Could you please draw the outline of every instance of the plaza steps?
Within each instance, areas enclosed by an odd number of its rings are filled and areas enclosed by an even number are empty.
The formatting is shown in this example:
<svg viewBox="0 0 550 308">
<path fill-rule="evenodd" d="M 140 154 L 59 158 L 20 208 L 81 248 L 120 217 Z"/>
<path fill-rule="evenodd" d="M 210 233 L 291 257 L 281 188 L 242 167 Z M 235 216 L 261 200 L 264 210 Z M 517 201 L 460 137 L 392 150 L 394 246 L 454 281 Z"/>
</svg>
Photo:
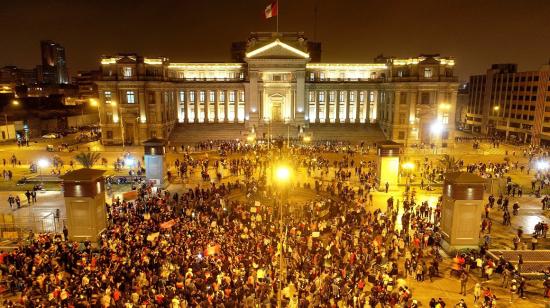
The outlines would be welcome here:
<svg viewBox="0 0 550 308">
<path fill-rule="evenodd" d="M 187 124 L 181 123 L 176 125 L 176 126 L 171 133 L 169 139 L 171 145 L 177 145 L 182 144 L 189 145 L 193 145 L 200 141 L 211 140 L 220 140 L 241 139 L 246 138 L 246 130 L 245 125 L 241 123 L 237 124 L 233 123 L 189 123 Z"/>
<path fill-rule="evenodd" d="M 179 123 L 174 129 L 171 134 L 169 139 L 171 145 L 193 145 L 200 141 L 211 140 L 220 140 L 245 139 L 249 132 L 244 123 L 234 124 L 236 123 L 187 123 L 189 124 Z M 370 143 L 384 141 L 386 139 L 381 129 L 375 124 L 338 123 L 322 124 L 309 124 L 303 130 L 305 134 L 311 134 L 313 140 L 332 140 L 347 141 L 356 144 L 363 142 Z M 256 134 L 257 138 L 263 138 L 268 135 L 269 130 L 274 138 L 279 137 L 286 138 L 289 134 L 291 139 L 299 137 L 299 128 L 295 125 L 290 125 L 282 123 L 273 123 L 269 125 L 262 123 L 256 127 Z"/>
<path fill-rule="evenodd" d="M 368 124 L 362 123 L 358 124 L 354 123 L 333 123 L 331 124 L 309 124 L 309 128 L 306 129 L 305 132 L 311 132 L 314 140 L 338 140 L 347 141 L 353 144 L 362 143 L 360 142 L 370 143 L 383 141 L 387 139 L 379 126 L 375 124 Z"/>
</svg>

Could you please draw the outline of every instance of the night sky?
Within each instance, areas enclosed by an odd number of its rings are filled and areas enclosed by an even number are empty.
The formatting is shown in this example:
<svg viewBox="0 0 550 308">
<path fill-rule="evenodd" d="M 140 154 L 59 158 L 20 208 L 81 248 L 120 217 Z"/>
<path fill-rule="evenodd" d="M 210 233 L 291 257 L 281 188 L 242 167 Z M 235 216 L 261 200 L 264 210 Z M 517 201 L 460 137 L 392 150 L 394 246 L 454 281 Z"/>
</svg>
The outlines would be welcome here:
<svg viewBox="0 0 550 308">
<path fill-rule="evenodd" d="M 280 0 L 280 31 L 304 31 L 309 39 L 314 40 L 314 5 L 318 2 L 318 23 L 316 40 L 322 41 L 322 62 L 370 62 L 378 54 L 398 56 L 413 56 L 423 53 L 439 53 L 456 57 L 458 75 L 465 81 L 469 75 L 483 73 L 491 63 L 513 62 L 520 64 L 520 70 L 536 69 L 550 59 L 550 0 L 404 0 L 400 1 L 382 0 Z M 2 45 L 0 53 L 0 65 L 14 65 L 32 68 L 40 61 L 39 40 L 51 39 L 65 45 L 70 72 L 74 75 L 78 69 L 97 69 L 99 55 L 121 52 L 134 52 L 150 56 L 161 55 L 169 57 L 173 62 L 198 61 L 229 61 L 231 41 L 245 40 L 251 31 L 275 31 L 275 19 L 267 20 L 263 19 L 263 11 L 269 0 L 82 0 L 3 0 L 0 12 L 0 26 L 2 30 Z"/>
</svg>

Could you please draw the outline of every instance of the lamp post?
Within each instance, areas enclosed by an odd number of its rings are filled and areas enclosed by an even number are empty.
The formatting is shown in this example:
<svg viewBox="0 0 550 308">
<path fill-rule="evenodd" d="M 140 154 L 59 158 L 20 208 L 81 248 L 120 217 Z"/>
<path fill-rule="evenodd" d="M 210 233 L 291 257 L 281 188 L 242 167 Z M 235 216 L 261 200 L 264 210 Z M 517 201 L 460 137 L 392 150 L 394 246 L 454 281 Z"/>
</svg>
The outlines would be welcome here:
<svg viewBox="0 0 550 308">
<path fill-rule="evenodd" d="M 10 138 L 9 130 L 8 125 L 8 119 L 7 114 L 8 113 L 4 112 L 5 126 L 5 127 L 7 138 L 8 141 Z M 17 106 L 19 105 L 19 101 L 17 100 L 13 100 L 12 103 L 13 106 Z"/>
<path fill-rule="evenodd" d="M 283 216 L 283 203 L 286 203 L 286 193 L 287 185 L 291 177 L 291 171 L 289 167 L 284 165 L 281 165 L 276 168 L 275 174 L 276 178 L 274 179 L 279 183 L 281 190 L 281 200 L 279 200 L 279 240 L 280 244 L 279 265 L 279 279 L 278 288 L 277 303 L 277 307 L 282 307 L 282 282 L 284 278 L 284 269 L 283 265 L 284 257 L 283 253 L 284 251 L 284 239 Z"/>
<path fill-rule="evenodd" d="M 437 137 L 441 136 L 442 133 L 444 129 L 442 122 L 437 121 L 433 123 L 430 129 L 431 129 L 432 136 L 433 136 L 435 140 Z M 437 144 L 438 143 L 434 142 L 434 154 L 437 154 Z"/>
<path fill-rule="evenodd" d="M 49 164 L 48 160 L 46 159 L 40 159 L 37 164 L 39 171 L 39 172 L 41 183 L 43 186 L 43 181 L 42 170 L 43 168 L 47 168 Z"/>
<path fill-rule="evenodd" d="M 406 184 L 407 190 L 408 190 L 410 183 L 410 178 L 412 174 L 412 172 L 415 166 L 414 163 L 410 162 L 407 162 L 403 164 L 402 167 L 405 171 L 406 177 Z"/>
</svg>

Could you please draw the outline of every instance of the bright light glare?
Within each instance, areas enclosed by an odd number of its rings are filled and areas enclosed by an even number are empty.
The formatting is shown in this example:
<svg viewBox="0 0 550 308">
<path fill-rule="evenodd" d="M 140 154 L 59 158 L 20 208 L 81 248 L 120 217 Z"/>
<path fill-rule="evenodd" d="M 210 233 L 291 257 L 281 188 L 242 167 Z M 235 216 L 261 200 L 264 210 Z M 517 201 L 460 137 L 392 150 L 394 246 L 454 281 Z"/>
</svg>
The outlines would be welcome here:
<svg viewBox="0 0 550 308">
<path fill-rule="evenodd" d="M 45 159 L 42 159 L 38 160 L 38 166 L 41 168 L 45 168 L 49 166 L 49 161 Z"/>
<path fill-rule="evenodd" d="M 131 167 L 135 164 L 135 160 L 132 158 L 126 158 L 125 161 L 126 166 Z"/>
<path fill-rule="evenodd" d="M 305 141 L 306 143 L 311 141 L 311 137 L 307 136 L 306 135 L 303 139 L 304 143 Z"/>
<path fill-rule="evenodd" d="M 289 168 L 285 166 L 279 166 L 276 170 L 276 177 L 279 182 L 286 182 L 288 181 L 290 177 L 290 173 L 291 173 Z"/>
<path fill-rule="evenodd" d="M 436 122 L 432 124 L 431 128 L 431 132 L 434 134 L 438 134 L 442 133 L 443 129 L 443 125 L 439 122 Z"/>
<path fill-rule="evenodd" d="M 248 135 L 250 136 L 246 136 L 248 137 L 246 138 L 248 142 L 253 142 L 255 140 L 254 136 Z"/>
<path fill-rule="evenodd" d="M 415 169 L 413 168 L 415 167 L 414 163 L 410 162 L 407 162 L 403 164 L 403 168 L 409 170 Z"/>
<path fill-rule="evenodd" d="M 549 167 L 549 163 L 546 161 L 538 161 L 537 164 L 537 169 L 540 170 L 547 170 Z"/>
</svg>

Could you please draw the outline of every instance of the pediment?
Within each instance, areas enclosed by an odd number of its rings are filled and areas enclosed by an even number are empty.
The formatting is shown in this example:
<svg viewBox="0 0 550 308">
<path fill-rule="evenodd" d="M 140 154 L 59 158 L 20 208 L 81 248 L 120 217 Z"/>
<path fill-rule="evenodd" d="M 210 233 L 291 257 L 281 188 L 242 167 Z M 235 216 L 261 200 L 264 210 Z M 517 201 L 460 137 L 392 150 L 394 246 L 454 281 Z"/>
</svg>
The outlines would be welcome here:
<svg viewBox="0 0 550 308">
<path fill-rule="evenodd" d="M 309 54 L 305 51 L 284 42 L 282 42 L 278 39 L 271 42 L 260 46 L 256 46 L 246 53 L 246 58 L 261 59 L 305 59 L 309 58 Z"/>
</svg>

